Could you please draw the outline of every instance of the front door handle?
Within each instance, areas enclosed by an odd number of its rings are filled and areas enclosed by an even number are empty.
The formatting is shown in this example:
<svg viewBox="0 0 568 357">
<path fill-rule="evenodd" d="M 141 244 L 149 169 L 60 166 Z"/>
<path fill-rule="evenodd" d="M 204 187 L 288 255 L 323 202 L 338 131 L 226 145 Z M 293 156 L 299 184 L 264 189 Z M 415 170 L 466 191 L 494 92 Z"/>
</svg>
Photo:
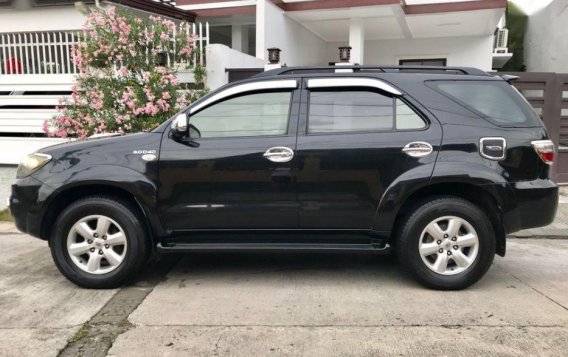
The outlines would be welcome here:
<svg viewBox="0 0 568 357">
<path fill-rule="evenodd" d="M 273 162 L 283 163 L 284 162 L 288 162 L 292 160 L 294 156 L 294 152 L 292 149 L 285 147 L 273 147 L 269 149 L 263 154 L 265 158 Z"/>
</svg>

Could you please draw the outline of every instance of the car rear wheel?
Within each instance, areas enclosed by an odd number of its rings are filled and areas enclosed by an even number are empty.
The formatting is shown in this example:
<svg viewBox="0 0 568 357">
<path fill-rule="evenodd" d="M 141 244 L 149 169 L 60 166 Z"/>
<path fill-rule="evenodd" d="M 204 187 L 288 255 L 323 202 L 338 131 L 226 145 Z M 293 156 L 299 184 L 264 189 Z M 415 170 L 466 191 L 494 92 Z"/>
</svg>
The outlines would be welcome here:
<svg viewBox="0 0 568 357">
<path fill-rule="evenodd" d="M 76 202 L 63 211 L 56 221 L 50 241 L 50 245 L 53 258 L 58 268 L 65 277 L 77 285 L 88 288 L 116 288 L 135 276 L 145 264 L 148 255 L 149 247 L 143 225 L 135 211 L 129 204 L 110 197 L 90 197 Z"/>
<path fill-rule="evenodd" d="M 454 290 L 466 288 L 479 280 L 487 271 L 492 263 L 495 253 L 495 237 L 492 225 L 487 216 L 476 206 L 470 202 L 456 197 L 439 197 L 424 201 L 414 207 L 401 224 L 401 228 L 396 238 L 395 247 L 399 260 L 419 282 L 431 288 L 445 290 Z"/>
</svg>

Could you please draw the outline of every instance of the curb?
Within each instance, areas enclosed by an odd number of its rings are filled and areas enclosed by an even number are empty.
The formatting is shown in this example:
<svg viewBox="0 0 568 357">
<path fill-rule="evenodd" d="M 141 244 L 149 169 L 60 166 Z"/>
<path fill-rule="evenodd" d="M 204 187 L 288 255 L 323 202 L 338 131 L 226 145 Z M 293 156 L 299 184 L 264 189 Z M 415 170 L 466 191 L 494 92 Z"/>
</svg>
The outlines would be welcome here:
<svg viewBox="0 0 568 357">
<path fill-rule="evenodd" d="M 20 234 L 24 234 L 18 230 L 13 222 L 4 221 L 0 221 L 0 234 L 15 234 L 19 233 Z"/>
<path fill-rule="evenodd" d="M 508 239 L 520 239 L 518 240 L 527 239 L 538 239 L 557 240 L 563 240 L 567 239 L 568 241 L 568 235 L 527 235 L 517 236 L 513 234 L 506 237 Z"/>
</svg>

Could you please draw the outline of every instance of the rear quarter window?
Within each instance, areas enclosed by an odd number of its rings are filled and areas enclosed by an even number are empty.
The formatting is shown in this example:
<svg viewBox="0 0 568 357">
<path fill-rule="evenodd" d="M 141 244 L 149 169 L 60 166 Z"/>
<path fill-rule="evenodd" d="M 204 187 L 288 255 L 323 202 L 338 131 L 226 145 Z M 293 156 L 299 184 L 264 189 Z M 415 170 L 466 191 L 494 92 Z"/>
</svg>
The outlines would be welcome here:
<svg viewBox="0 0 568 357">
<path fill-rule="evenodd" d="M 538 115 L 522 95 L 513 87 L 508 83 L 504 81 L 429 81 L 426 85 L 440 92 L 454 101 L 499 126 L 512 127 L 540 126 L 542 124 Z"/>
</svg>

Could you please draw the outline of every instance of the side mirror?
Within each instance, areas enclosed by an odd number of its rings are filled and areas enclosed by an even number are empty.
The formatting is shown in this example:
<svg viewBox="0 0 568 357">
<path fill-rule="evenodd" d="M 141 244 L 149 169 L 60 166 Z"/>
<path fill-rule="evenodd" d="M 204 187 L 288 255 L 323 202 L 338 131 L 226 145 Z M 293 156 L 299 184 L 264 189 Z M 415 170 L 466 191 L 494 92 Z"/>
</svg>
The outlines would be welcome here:
<svg viewBox="0 0 568 357">
<path fill-rule="evenodd" d="M 181 136 L 182 135 L 187 133 L 188 127 L 188 119 L 187 115 L 183 113 L 175 117 L 172 124 L 172 130 L 177 134 Z"/>
<path fill-rule="evenodd" d="M 172 123 L 170 132 L 173 139 L 178 142 L 191 147 L 199 147 L 199 143 L 192 140 L 192 136 L 196 131 L 199 135 L 196 137 L 200 137 L 199 131 L 191 125 L 188 124 L 189 120 L 187 114 L 180 114 L 175 117 Z M 189 128 L 189 133 L 187 132 Z"/>
</svg>

